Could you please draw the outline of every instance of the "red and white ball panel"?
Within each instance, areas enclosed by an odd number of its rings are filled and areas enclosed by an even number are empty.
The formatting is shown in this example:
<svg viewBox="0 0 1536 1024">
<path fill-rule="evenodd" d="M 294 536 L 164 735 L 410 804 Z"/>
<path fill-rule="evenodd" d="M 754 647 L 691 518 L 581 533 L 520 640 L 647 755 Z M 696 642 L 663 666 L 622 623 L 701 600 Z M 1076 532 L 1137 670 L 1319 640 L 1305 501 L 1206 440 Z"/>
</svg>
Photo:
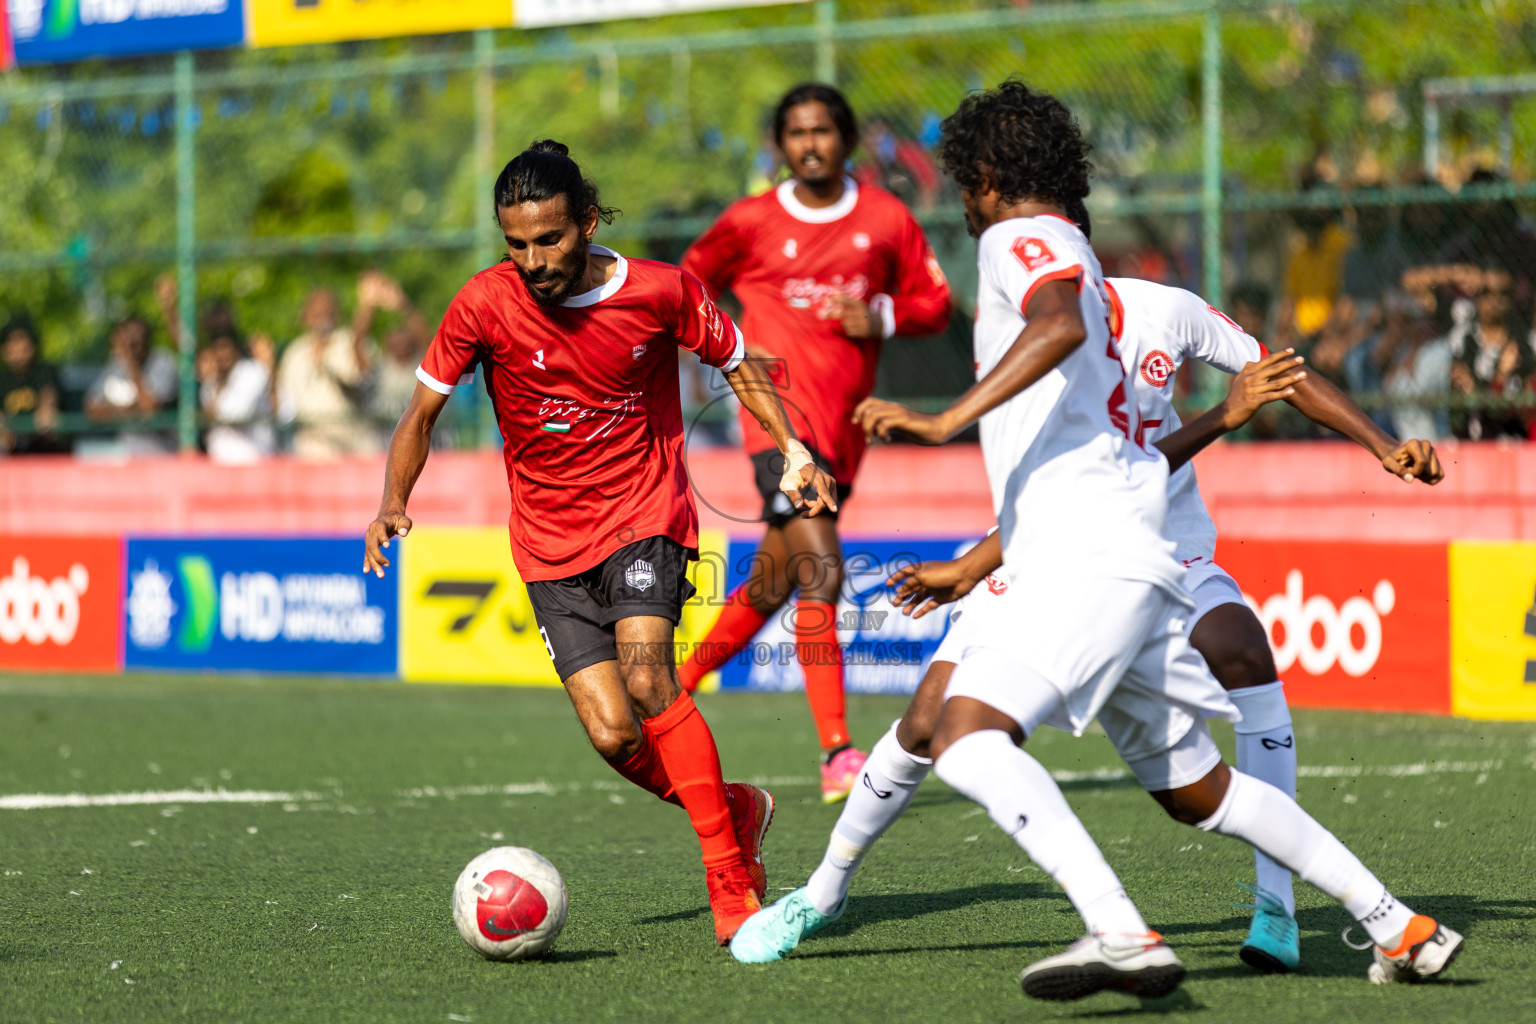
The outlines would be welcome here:
<svg viewBox="0 0 1536 1024">
<path fill-rule="evenodd" d="M 567 917 L 567 894 L 563 880 L 554 865 L 534 851 L 520 847 L 496 847 L 477 856 L 465 868 L 456 882 L 453 900 L 454 921 L 461 935 L 470 946 L 489 959 L 509 961 L 535 956 L 548 950 L 559 936 Z"/>
</svg>

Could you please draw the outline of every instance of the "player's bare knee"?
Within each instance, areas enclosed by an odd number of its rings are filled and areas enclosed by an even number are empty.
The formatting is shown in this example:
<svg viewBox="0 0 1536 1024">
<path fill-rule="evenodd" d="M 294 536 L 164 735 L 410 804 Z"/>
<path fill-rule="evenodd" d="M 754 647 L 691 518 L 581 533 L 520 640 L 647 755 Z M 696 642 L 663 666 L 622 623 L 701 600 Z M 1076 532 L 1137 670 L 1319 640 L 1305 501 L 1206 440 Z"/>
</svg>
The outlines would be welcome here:
<svg viewBox="0 0 1536 1024">
<path fill-rule="evenodd" d="M 1191 645 L 1204 657 L 1213 674 L 1226 690 L 1232 690 L 1269 684 L 1279 678 L 1263 627 L 1247 606 L 1226 605 L 1215 609 L 1198 623 L 1190 636 Z"/>
<path fill-rule="evenodd" d="M 641 717 L 653 717 L 663 712 L 677 699 L 680 689 L 674 676 L 671 663 L 663 664 L 631 666 L 625 674 L 625 685 L 632 704 Z"/>
<path fill-rule="evenodd" d="M 628 760 L 640 751 L 643 744 L 643 738 L 637 722 L 629 716 L 621 718 L 601 719 L 584 723 L 589 740 L 594 748 L 605 760 L 621 763 Z"/>
<path fill-rule="evenodd" d="M 1203 811 L 1203 806 L 1199 801 L 1182 794 L 1182 791 L 1167 791 L 1166 795 L 1169 799 L 1158 799 L 1159 803 L 1172 819 L 1186 825 L 1194 826 L 1208 819 L 1214 811 L 1213 807 L 1208 814 Z M 1161 794 L 1154 794 L 1154 799 L 1159 798 Z"/>
<path fill-rule="evenodd" d="M 798 587 L 801 600 L 835 604 L 839 597 L 843 581 L 842 559 L 839 554 L 819 553 L 799 553 L 792 558 L 790 577 L 793 584 Z"/>
<path fill-rule="evenodd" d="M 942 710 L 948 681 L 954 670 L 954 663 L 946 661 L 935 661 L 929 667 L 905 713 L 897 726 L 897 741 L 905 751 L 919 757 L 931 757 L 930 744 Z"/>
<path fill-rule="evenodd" d="M 1245 644 L 1231 643 L 1224 645 L 1214 658 L 1208 657 L 1207 661 L 1213 673 L 1225 689 L 1233 690 L 1269 684 L 1276 681 L 1278 677 L 1272 654 L 1267 644 L 1261 641 L 1257 644 Z"/>
<path fill-rule="evenodd" d="M 1173 819 L 1187 825 L 1195 826 L 1212 818 L 1220 808 L 1230 782 L 1230 771 L 1224 763 L 1218 762 L 1214 768 L 1203 777 L 1192 784 L 1175 789 L 1152 792 L 1148 793 Z"/>
<path fill-rule="evenodd" d="M 921 715 L 913 716 L 910 708 L 908 714 L 898 723 L 896 734 L 897 741 L 904 751 L 917 757 L 931 757 L 931 744 L 934 722 L 930 720 L 923 720 Z"/>
</svg>

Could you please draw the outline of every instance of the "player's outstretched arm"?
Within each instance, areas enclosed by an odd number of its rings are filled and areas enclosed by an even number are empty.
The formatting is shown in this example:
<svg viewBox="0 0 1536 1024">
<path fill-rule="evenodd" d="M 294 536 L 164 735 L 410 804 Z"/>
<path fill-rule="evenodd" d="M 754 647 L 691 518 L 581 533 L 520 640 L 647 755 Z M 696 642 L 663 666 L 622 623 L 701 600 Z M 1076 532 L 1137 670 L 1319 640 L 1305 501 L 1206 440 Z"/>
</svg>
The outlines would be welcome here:
<svg viewBox="0 0 1536 1024">
<path fill-rule="evenodd" d="M 928 415 L 894 403 L 867 398 L 855 411 L 854 419 L 864 430 L 867 437 L 889 441 L 895 433 L 926 444 L 943 444 L 987 413 L 1035 383 L 1066 359 L 1086 338 L 1076 281 L 1065 279 L 1047 282 L 1035 291 L 1026 310 L 1026 326 L 996 366 L 943 412 Z"/>
<path fill-rule="evenodd" d="M 433 428 L 449 397 L 418 383 L 408 406 L 397 425 L 391 439 L 386 466 L 386 480 L 379 513 L 366 530 L 364 573 L 372 572 L 381 579 L 392 562 L 382 553 L 393 536 L 407 536 L 412 523 L 406 513 L 408 498 L 427 460 Z"/>
<path fill-rule="evenodd" d="M 1311 375 L 1299 385 L 1289 403 L 1313 421 L 1355 441 L 1378 458 L 1384 469 L 1406 480 L 1417 479 L 1432 485 L 1440 482 L 1444 474 L 1433 447 L 1428 441 L 1415 439 L 1400 443 L 1384 431 L 1337 387 L 1319 375 Z"/>
<path fill-rule="evenodd" d="M 779 487 L 795 507 L 809 517 L 828 509 L 837 510 L 835 481 L 815 465 L 808 449 L 796 438 L 773 381 L 756 357 L 748 355 L 734 369 L 723 373 L 736 396 L 774 441 L 778 449 L 786 458 L 786 468 Z M 814 486 L 816 498 L 808 502 L 802 492 Z"/>
<path fill-rule="evenodd" d="M 953 560 L 920 563 L 899 568 L 887 581 L 887 585 L 895 588 L 893 599 L 904 615 L 920 618 L 941 606 L 958 600 L 974 589 L 975 585 L 1002 565 L 1002 547 L 999 533 L 994 531 L 963 555 Z"/>
<path fill-rule="evenodd" d="M 1263 405 L 1294 396 L 1297 386 L 1309 377 L 1300 367 L 1304 360 L 1290 348 L 1271 354 L 1257 362 L 1247 364 L 1234 376 L 1227 397 L 1198 417 L 1154 444 L 1168 460 L 1170 472 L 1177 470 L 1221 436 L 1246 424 Z"/>
</svg>

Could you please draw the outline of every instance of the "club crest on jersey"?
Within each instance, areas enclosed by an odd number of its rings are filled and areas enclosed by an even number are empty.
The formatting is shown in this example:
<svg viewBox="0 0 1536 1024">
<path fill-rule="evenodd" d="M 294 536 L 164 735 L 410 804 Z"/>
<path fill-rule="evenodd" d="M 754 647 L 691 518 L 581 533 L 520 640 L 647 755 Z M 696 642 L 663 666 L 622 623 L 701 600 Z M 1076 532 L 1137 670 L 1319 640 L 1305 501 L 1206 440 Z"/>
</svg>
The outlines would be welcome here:
<svg viewBox="0 0 1536 1024">
<path fill-rule="evenodd" d="M 782 253 L 786 258 L 793 259 L 797 257 L 798 249 L 796 239 L 792 238 L 786 240 L 782 248 Z"/>
<path fill-rule="evenodd" d="M 655 574 L 652 564 L 642 559 L 636 559 L 626 571 L 625 576 L 626 583 L 632 588 L 643 592 L 655 584 Z"/>
<path fill-rule="evenodd" d="M 930 247 L 925 258 L 925 267 L 934 284 L 942 287 L 947 285 L 947 279 L 937 258 Z"/>
<path fill-rule="evenodd" d="M 648 346 L 644 344 L 632 346 L 632 360 L 637 362 L 643 357 L 647 350 Z"/>
<path fill-rule="evenodd" d="M 1034 238 L 1020 238 L 1015 240 L 1011 248 L 1012 255 L 1031 273 L 1056 260 L 1054 254 L 1044 241 Z"/>
<path fill-rule="evenodd" d="M 851 237 L 851 242 L 855 249 L 866 250 L 870 248 L 871 242 L 870 236 L 864 232 L 854 232 Z"/>
<path fill-rule="evenodd" d="M 1154 350 L 1147 355 L 1141 363 L 1139 368 L 1142 378 L 1152 387 L 1161 388 L 1166 385 L 1175 372 L 1175 367 L 1170 355 L 1160 350 Z"/>
</svg>

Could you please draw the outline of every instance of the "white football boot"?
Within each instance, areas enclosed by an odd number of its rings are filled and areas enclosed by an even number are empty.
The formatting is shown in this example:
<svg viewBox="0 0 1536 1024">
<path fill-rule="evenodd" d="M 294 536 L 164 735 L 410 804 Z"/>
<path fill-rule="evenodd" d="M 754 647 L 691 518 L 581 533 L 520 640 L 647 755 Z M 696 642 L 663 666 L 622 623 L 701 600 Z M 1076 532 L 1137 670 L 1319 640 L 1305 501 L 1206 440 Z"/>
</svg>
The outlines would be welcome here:
<svg viewBox="0 0 1536 1024">
<path fill-rule="evenodd" d="M 1076 1000 L 1104 990 L 1113 990 L 1149 999 L 1162 997 L 1177 989 L 1187 972 L 1184 966 L 1156 931 L 1139 936 L 1098 934 L 1085 936 L 1063 953 L 1034 963 L 1021 972 L 1020 983 L 1025 994 L 1035 998 L 1057 1001 Z"/>
<path fill-rule="evenodd" d="M 1464 945 L 1463 936 L 1425 915 L 1415 915 L 1404 932 L 1399 946 L 1394 950 L 1388 951 L 1379 946 L 1373 946 L 1374 961 L 1368 969 L 1368 977 L 1373 984 L 1412 982 L 1435 977 L 1449 967 Z"/>
</svg>

